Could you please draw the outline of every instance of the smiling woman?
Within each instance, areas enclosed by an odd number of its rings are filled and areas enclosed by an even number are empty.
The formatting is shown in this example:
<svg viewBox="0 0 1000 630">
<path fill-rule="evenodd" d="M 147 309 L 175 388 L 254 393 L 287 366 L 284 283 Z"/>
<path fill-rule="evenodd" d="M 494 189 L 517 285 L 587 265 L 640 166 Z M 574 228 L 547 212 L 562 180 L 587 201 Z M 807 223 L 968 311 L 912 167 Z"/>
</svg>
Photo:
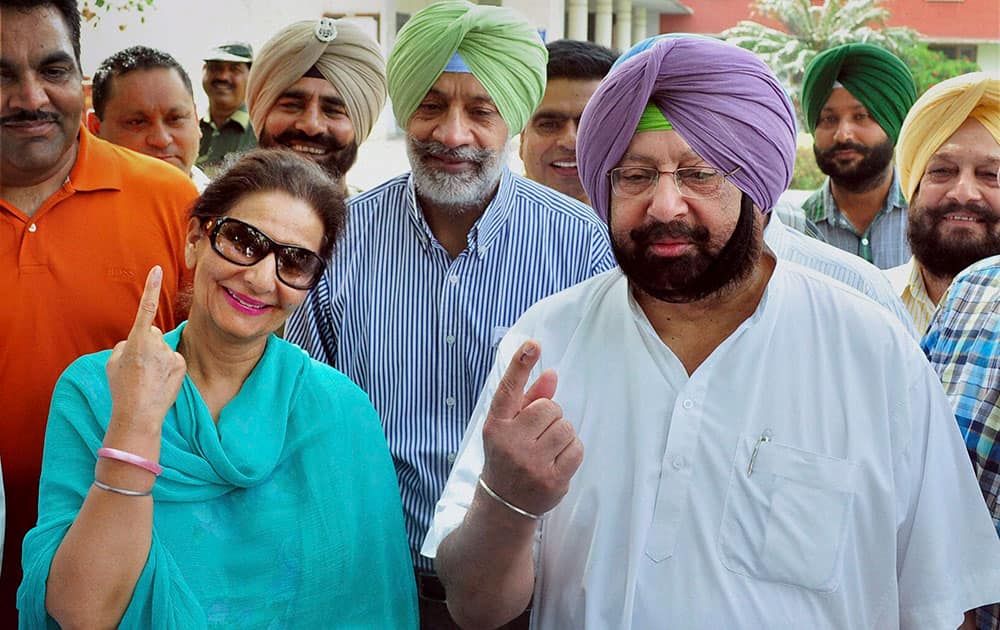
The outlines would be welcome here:
<svg viewBox="0 0 1000 630">
<path fill-rule="evenodd" d="M 337 186 L 317 165 L 286 150 L 259 150 L 248 153 L 209 187 L 192 209 L 184 256 L 195 275 L 190 320 L 166 335 L 151 325 L 162 279 L 158 266 L 150 272 L 132 331 L 114 350 L 82 357 L 67 369 L 57 386 L 48 426 L 38 525 L 25 541 L 25 578 L 18 596 L 22 628 L 47 627 L 52 618 L 63 626 L 199 628 L 209 625 L 256 627 L 271 625 L 416 627 L 416 601 L 396 479 L 378 417 L 364 393 L 347 378 L 274 335 L 317 280 L 344 226 L 345 204 Z"/>
</svg>

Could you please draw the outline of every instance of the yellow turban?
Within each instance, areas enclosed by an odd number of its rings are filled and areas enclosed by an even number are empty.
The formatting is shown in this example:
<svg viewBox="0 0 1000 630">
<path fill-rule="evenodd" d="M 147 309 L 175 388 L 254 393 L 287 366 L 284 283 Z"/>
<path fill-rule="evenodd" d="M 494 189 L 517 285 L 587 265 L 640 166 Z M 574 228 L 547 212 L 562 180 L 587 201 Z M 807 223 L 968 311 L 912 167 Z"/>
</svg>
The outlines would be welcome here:
<svg viewBox="0 0 1000 630">
<path fill-rule="evenodd" d="M 389 89 L 397 123 L 405 129 L 411 116 L 457 52 L 476 79 L 481 83 L 496 105 L 508 128 L 509 137 L 521 132 L 543 96 L 546 83 L 547 51 L 537 31 L 519 14 L 507 8 L 474 5 L 464 1 L 445 1 L 432 4 L 417 12 L 399 31 L 396 43 L 388 58 L 388 75 Z"/>
<path fill-rule="evenodd" d="M 1000 81 L 982 72 L 961 75 L 942 82 L 929 89 L 915 103 L 904 120 L 896 150 L 896 160 L 902 191 L 906 199 L 910 201 L 932 156 L 969 117 L 974 118 L 982 124 L 1000 144 Z"/>
<path fill-rule="evenodd" d="M 314 66 L 345 101 L 358 145 L 367 138 L 384 105 L 387 93 L 384 58 L 377 43 L 358 26 L 348 21 L 324 18 L 297 22 L 285 27 L 264 44 L 253 64 L 248 79 L 247 102 L 253 128 L 258 135 L 262 132 L 267 114 L 280 95 Z"/>
</svg>

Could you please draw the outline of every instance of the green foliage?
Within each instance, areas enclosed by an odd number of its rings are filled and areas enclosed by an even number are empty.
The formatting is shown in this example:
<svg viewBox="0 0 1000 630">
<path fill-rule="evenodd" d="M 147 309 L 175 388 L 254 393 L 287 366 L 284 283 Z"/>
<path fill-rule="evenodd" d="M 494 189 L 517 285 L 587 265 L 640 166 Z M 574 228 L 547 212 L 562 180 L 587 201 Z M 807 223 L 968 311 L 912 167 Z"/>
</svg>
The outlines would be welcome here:
<svg viewBox="0 0 1000 630">
<path fill-rule="evenodd" d="M 912 73 L 917 87 L 917 95 L 921 94 L 934 85 L 946 79 L 963 74 L 980 70 L 979 65 L 965 58 L 959 59 L 950 59 L 942 52 L 929 49 L 926 43 L 915 42 L 915 43 L 901 50 L 899 56 L 906 62 Z"/>
<path fill-rule="evenodd" d="M 811 144 L 808 146 L 800 146 L 797 148 L 796 157 L 792 180 L 789 188 L 799 190 L 814 190 L 819 188 L 823 183 L 826 177 L 819 168 L 816 163 Z"/>
<path fill-rule="evenodd" d="M 79 10 L 85 21 L 97 28 L 102 18 L 106 17 L 113 11 L 117 13 L 130 12 L 134 11 L 141 14 L 140 21 L 145 23 L 145 10 L 154 8 L 154 0 L 78 0 Z M 119 24 L 118 29 L 125 30 L 125 24 Z"/>
<path fill-rule="evenodd" d="M 734 27 L 723 32 L 725 40 L 757 53 L 767 64 L 796 101 L 804 70 L 814 56 L 825 49 L 852 42 L 865 42 L 883 47 L 895 53 L 914 44 L 916 33 L 910 29 L 884 26 L 891 13 L 879 3 L 883 0 L 825 0 L 819 5 L 814 5 L 811 0 L 755 0 L 751 5 L 752 13 L 778 22 L 784 26 L 786 32 L 751 21 L 741 21 Z"/>
</svg>

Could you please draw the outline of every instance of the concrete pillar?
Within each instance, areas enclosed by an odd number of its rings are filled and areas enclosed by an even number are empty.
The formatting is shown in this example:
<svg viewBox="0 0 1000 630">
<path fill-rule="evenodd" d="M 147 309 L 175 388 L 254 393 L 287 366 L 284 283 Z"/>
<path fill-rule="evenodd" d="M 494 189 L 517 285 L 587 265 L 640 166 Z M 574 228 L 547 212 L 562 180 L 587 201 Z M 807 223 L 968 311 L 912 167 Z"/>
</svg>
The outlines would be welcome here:
<svg viewBox="0 0 1000 630">
<path fill-rule="evenodd" d="M 616 0 L 615 13 L 615 28 L 614 47 L 623 52 L 629 49 L 634 41 L 632 38 L 632 0 Z"/>
<path fill-rule="evenodd" d="M 594 42 L 603 46 L 612 47 L 613 4 L 613 0 L 596 0 Z"/>
<path fill-rule="evenodd" d="M 647 38 L 647 9 L 644 7 L 633 7 L 632 12 L 632 42 L 637 43 Z"/>
<path fill-rule="evenodd" d="M 566 19 L 566 8 L 564 0 L 548 0 L 544 2 L 537 0 L 504 0 L 500 4 L 504 7 L 513 9 L 526 17 L 531 24 L 540 31 L 544 31 L 546 43 L 559 39 L 563 39 L 565 35 Z M 343 4 L 344 0 L 336 0 L 335 1 Z"/>
<path fill-rule="evenodd" d="M 566 32 L 566 38 L 574 40 L 587 41 L 588 28 L 588 5 L 587 0 L 567 0 L 568 24 Z"/>
</svg>

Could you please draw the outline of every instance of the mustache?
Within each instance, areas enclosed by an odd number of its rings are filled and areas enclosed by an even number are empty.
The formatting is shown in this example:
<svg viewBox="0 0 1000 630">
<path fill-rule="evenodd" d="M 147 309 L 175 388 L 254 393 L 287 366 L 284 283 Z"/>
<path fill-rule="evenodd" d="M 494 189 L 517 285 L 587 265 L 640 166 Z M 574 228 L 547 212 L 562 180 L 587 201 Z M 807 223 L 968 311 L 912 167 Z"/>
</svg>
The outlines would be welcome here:
<svg viewBox="0 0 1000 630">
<path fill-rule="evenodd" d="M 697 244 L 707 243 L 710 236 L 708 229 L 703 226 L 691 226 L 681 220 L 674 220 L 666 223 L 657 221 L 634 228 L 630 231 L 630 237 L 636 245 L 645 246 L 655 241 L 667 238 L 687 238 Z"/>
<path fill-rule="evenodd" d="M 1000 221 L 1000 215 L 985 203 L 974 203 L 976 202 L 962 203 L 953 201 L 936 207 L 926 209 L 927 216 L 935 221 L 943 219 L 946 215 L 960 212 L 970 214 L 983 221 L 989 223 L 995 223 Z"/>
<path fill-rule="evenodd" d="M 461 146 L 452 148 L 434 140 L 426 141 L 421 141 L 413 138 L 411 142 L 414 149 L 420 157 L 427 157 L 432 156 L 438 158 L 443 158 L 453 160 L 470 161 L 480 165 L 492 156 L 492 152 L 487 149 L 477 149 L 467 146 Z"/>
<path fill-rule="evenodd" d="M 27 122 L 58 122 L 62 119 L 58 113 L 41 110 L 27 110 L 4 116 L 0 116 L 0 124 Z"/>
<path fill-rule="evenodd" d="M 820 152 L 825 156 L 830 156 L 839 151 L 846 150 L 852 150 L 864 155 L 868 155 L 870 152 L 870 148 L 860 143 L 848 142 L 839 142 L 827 149 Z"/>
<path fill-rule="evenodd" d="M 319 144 L 331 151 L 339 151 L 345 149 L 348 145 L 339 143 L 333 136 L 326 134 L 322 134 L 311 136 L 299 130 L 293 129 L 288 129 L 273 138 L 274 142 L 280 144 L 287 145 L 297 141 L 310 144 Z"/>
</svg>

